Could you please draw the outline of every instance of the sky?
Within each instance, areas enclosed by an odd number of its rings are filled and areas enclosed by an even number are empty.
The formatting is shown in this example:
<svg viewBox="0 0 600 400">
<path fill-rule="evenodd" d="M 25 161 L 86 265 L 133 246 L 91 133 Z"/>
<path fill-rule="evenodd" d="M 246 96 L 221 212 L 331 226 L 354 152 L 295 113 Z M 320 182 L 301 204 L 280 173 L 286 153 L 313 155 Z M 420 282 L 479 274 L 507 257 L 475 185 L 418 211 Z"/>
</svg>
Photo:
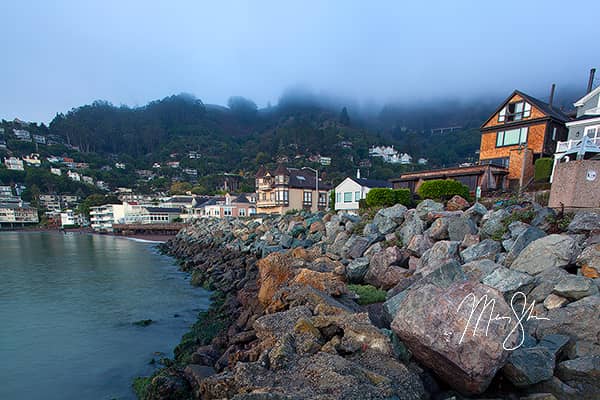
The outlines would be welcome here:
<svg viewBox="0 0 600 400">
<path fill-rule="evenodd" d="M 516 88 L 536 94 L 557 83 L 558 89 L 570 85 L 585 88 L 590 68 L 599 67 L 600 1 L 424 1 L 287 0 L 283 1 L 156 1 L 150 0 L 54 1 L 0 0 L 0 118 L 48 122 L 57 114 L 101 98 L 117 105 L 139 106 L 156 99 L 183 92 L 191 93 L 206 103 L 225 105 L 230 96 L 238 95 L 252 99 L 260 106 L 275 104 L 288 87 L 302 87 L 313 92 L 350 98 L 370 104 L 381 104 L 392 101 L 428 100 L 445 97 L 462 98 L 492 94 L 507 95 Z"/>
</svg>

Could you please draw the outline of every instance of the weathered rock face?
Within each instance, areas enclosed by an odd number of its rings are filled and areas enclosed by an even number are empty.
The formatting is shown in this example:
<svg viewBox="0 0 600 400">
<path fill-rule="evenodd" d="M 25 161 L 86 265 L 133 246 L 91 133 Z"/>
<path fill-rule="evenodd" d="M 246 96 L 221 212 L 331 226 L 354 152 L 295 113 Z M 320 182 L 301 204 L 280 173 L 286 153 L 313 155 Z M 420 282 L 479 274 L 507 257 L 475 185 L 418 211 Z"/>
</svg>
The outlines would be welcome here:
<svg viewBox="0 0 600 400">
<path fill-rule="evenodd" d="M 408 255 L 395 245 L 387 248 L 383 251 L 374 255 L 371 259 L 369 267 L 364 277 L 364 281 L 374 286 L 382 288 L 386 290 L 391 288 L 404 278 L 409 275 L 408 270 L 399 265 L 405 265 L 408 260 Z"/>
<path fill-rule="evenodd" d="M 502 249 L 500 243 L 490 239 L 485 239 L 479 243 L 467 248 L 460 252 L 461 257 L 465 263 L 484 259 L 495 260 L 497 255 Z"/>
<path fill-rule="evenodd" d="M 516 235 L 515 239 L 512 242 L 512 246 L 508 249 L 508 253 L 505 260 L 505 265 L 510 266 L 512 263 L 518 256 L 530 243 L 545 236 L 545 232 L 535 227 L 527 227 Z"/>
<path fill-rule="evenodd" d="M 490 211 L 485 214 L 481 220 L 481 224 L 480 233 L 482 237 L 489 238 L 496 234 L 499 231 L 503 229 L 503 221 L 509 214 L 505 209 L 501 209 L 496 211 Z"/>
<path fill-rule="evenodd" d="M 409 210 L 404 214 L 405 220 L 401 227 L 399 231 L 400 236 L 403 244 L 409 243 L 413 236 L 423 234 L 424 225 L 422 221 L 417 214 L 416 210 Z"/>
<path fill-rule="evenodd" d="M 445 241 L 439 241 L 430 249 L 426 251 L 420 259 L 417 266 L 417 272 L 425 276 L 429 274 L 444 264 L 453 260 L 458 261 L 459 259 L 458 252 L 459 242 Z"/>
<path fill-rule="evenodd" d="M 468 296 L 473 294 L 478 300 L 486 296 L 488 300 L 494 300 L 494 313 L 510 316 L 510 310 L 500 293 L 481 284 L 471 281 L 455 283 L 444 289 L 434 285 L 424 285 L 415 290 L 411 290 L 403 301 L 392 323 L 392 329 L 408 347 L 418 361 L 432 370 L 453 387 L 465 393 L 480 393 L 485 390 L 498 370 L 502 367 L 509 354 L 503 347 L 503 343 L 507 337 L 510 329 L 506 323 L 490 319 L 489 310 L 483 310 L 483 304 L 475 308 L 484 314 L 483 318 L 484 324 L 476 325 L 476 320 L 471 317 L 473 303 Z M 509 348 L 517 342 L 514 335 L 507 340 Z M 489 320 L 488 336 L 484 334 Z"/>
<path fill-rule="evenodd" d="M 521 347 L 512 352 L 509 357 L 506 364 L 502 370 L 503 374 L 507 377 L 510 382 L 517 387 L 525 387 L 550 379 L 554 374 L 555 356 L 551 351 L 544 347 L 540 346 L 528 348 Z"/>
<path fill-rule="evenodd" d="M 430 199 L 425 199 L 417 205 L 416 210 L 417 215 L 423 220 L 427 219 L 427 214 L 430 212 L 436 212 L 444 210 L 444 205 L 440 203 L 434 201 Z"/>
<path fill-rule="evenodd" d="M 264 305 L 268 305 L 271 301 L 272 298 L 279 288 L 292 278 L 293 274 L 292 270 L 289 267 L 289 260 L 287 256 L 277 253 L 272 253 L 268 257 L 261 259 L 258 263 L 260 284 L 260 288 L 258 294 L 258 300 Z"/>
<path fill-rule="evenodd" d="M 471 219 L 465 216 L 459 216 L 455 217 L 450 217 L 448 220 L 448 236 L 449 240 L 454 241 L 458 241 L 462 242 L 467 236 L 475 235 L 478 231 L 477 226 Z"/>
<path fill-rule="evenodd" d="M 511 270 L 510 269 L 501 267 L 494 270 L 493 272 L 482 279 L 482 283 L 495 289 L 508 296 L 509 296 L 518 291 L 521 292 L 528 293 L 530 288 L 534 281 L 533 277 L 527 274 Z"/>
<path fill-rule="evenodd" d="M 556 283 L 553 289 L 554 294 L 571 299 L 577 300 L 590 295 L 598 294 L 598 288 L 591 279 L 581 276 L 567 275 Z"/>
<path fill-rule="evenodd" d="M 548 319 L 544 320 L 533 320 L 528 322 L 531 326 L 531 330 L 538 337 L 542 337 L 551 334 L 558 334 L 567 335 L 576 340 L 581 340 L 590 342 L 600 344 L 600 296 L 589 296 L 560 308 L 553 309 L 539 315 Z"/>
<path fill-rule="evenodd" d="M 462 197 L 458 195 L 454 195 L 450 200 L 449 199 L 446 205 L 446 209 L 450 211 L 466 210 L 470 206 L 469 202 Z"/>
<path fill-rule="evenodd" d="M 568 227 L 568 232 L 579 233 L 587 233 L 595 231 L 600 231 L 600 214 L 592 212 L 581 212 L 577 213 L 571 222 Z"/>
<path fill-rule="evenodd" d="M 417 257 L 421 257 L 424 253 L 432 247 L 434 243 L 428 236 L 419 234 L 420 235 L 414 235 L 410 240 L 407 245 L 407 250 L 413 255 Z"/>
<path fill-rule="evenodd" d="M 562 268 L 574 263 L 579 253 L 579 249 L 575 240 L 568 236 L 554 234 L 536 240 L 530 243 L 517 257 L 510 267 L 515 270 L 535 275 L 549 268 L 553 268 L 557 267 Z"/>
<path fill-rule="evenodd" d="M 362 281 L 369 267 L 370 261 L 368 257 L 362 257 L 352 260 L 346 267 L 346 275 L 349 281 L 353 283 L 358 283 Z"/>
</svg>

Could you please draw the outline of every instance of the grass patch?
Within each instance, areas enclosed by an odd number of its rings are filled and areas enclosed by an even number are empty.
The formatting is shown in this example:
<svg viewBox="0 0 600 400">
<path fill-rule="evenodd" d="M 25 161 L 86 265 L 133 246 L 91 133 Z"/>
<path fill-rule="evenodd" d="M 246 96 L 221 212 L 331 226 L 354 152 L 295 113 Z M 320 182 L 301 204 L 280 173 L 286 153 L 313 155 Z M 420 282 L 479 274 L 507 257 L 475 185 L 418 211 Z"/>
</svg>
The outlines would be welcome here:
<svg viewBox="0 0 600 400">
<path fill-rule="evenodd" d="M 347 286 L 351 291 L 355 292 L 360 298 L 356 301 L 361 305 L 365 305 L 382 302 L 386 300 L 386 291 L 378 289 L 371 285 L 362 285 L 352 284 Z"/>
</svg>

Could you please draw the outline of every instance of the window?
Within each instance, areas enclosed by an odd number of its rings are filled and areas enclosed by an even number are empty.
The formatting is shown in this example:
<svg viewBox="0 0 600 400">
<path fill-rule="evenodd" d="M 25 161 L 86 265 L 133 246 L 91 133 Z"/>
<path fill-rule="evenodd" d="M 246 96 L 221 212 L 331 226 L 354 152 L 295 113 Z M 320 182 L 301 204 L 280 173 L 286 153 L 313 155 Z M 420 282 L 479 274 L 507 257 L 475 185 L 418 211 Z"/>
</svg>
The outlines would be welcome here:
<svg viewBox="0 0 600 400">
<path fill-rule="evenodd" d="M 336 195 L 336 203 L 341 203 L 341 193 L 337 192 Z"/>
<path fill-rule="evenodd" d="M 556 137 L 557 129 L 555 126 L 553 129 L 552 136 L 552 140 L 555 141 L 556 141 Z"/>
<path fill-rule="evenodd" d="M 319 196 L 319 205 L 326 205 L 327 201 L 327 194 L 325 193 L 321 193 L 320 191 Z"/>
<path fill-rule="evenodd" d="M 497 132 L 497 140 L 496 147 L 508 146 L 521 144 L 527 142 L 527 138 L 528 128 L 524 127 L 505 131 L 501 131 Z"/>
<path fill-rule="evenodd" d="M 357 202 L 360 200 L 360 191 L 356 191 L 355 194 L 355 196 L 354 201 Z"/>
<path fill-rule="evenodd" d="M 246 215 L 246 210 L 244 208 L 240 208 L 238 212 L 240 214 L 238 215 L 242 217 Z"/>
<path fill-rule="evenodd" d="M 593 140 L 596 139 L 600 139 L 600 126 L 591 126 L 585 128 L 585 136 Z"/>
<path fill-rule="evenodd" d="M 347 203 L 352 202 L 352 192 L 344 192 L 344 203 Z"/>
<path fill-rule="evenodd" d="M 232 214 L 232 209 L 229 207 L 227 207 L 223 209 L 224 215 L 225 216 L 231 216 Z"/>
<path fill-rule="evenodd" d="M 510 103 L 499 112 L 498 122 L 507 122 L 518 121 L 531 115 L 531 106 L 528 102 L 520 101 L 518 102 Z"/>
<path fill-rule="evenodd" d="M 312 204 L 312 192 L 308 191 L 305 191 L 303 195 L 303 200 L 304 204 L 308 205 Z"/>
</svg>

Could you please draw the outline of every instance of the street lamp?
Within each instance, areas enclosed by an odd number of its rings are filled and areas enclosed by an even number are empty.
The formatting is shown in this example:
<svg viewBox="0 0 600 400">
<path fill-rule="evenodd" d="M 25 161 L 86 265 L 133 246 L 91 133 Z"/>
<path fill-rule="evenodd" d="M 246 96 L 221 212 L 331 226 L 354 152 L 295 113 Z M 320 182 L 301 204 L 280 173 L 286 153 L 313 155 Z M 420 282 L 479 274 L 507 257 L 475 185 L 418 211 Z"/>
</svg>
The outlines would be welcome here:
<svg viewBox="0 0 600 400">
<path fill-rule="evenodd" d="M 303 170 L 309 170 L 313 172 L 315 172 L 316 179 L 315 183 L 317 202 L 317 212 L 319 209 L 319 190 L 318 183 L 319 179 L 318 170 L 314 169 L 310 167 L 302 167 Z"/>
</svg>

